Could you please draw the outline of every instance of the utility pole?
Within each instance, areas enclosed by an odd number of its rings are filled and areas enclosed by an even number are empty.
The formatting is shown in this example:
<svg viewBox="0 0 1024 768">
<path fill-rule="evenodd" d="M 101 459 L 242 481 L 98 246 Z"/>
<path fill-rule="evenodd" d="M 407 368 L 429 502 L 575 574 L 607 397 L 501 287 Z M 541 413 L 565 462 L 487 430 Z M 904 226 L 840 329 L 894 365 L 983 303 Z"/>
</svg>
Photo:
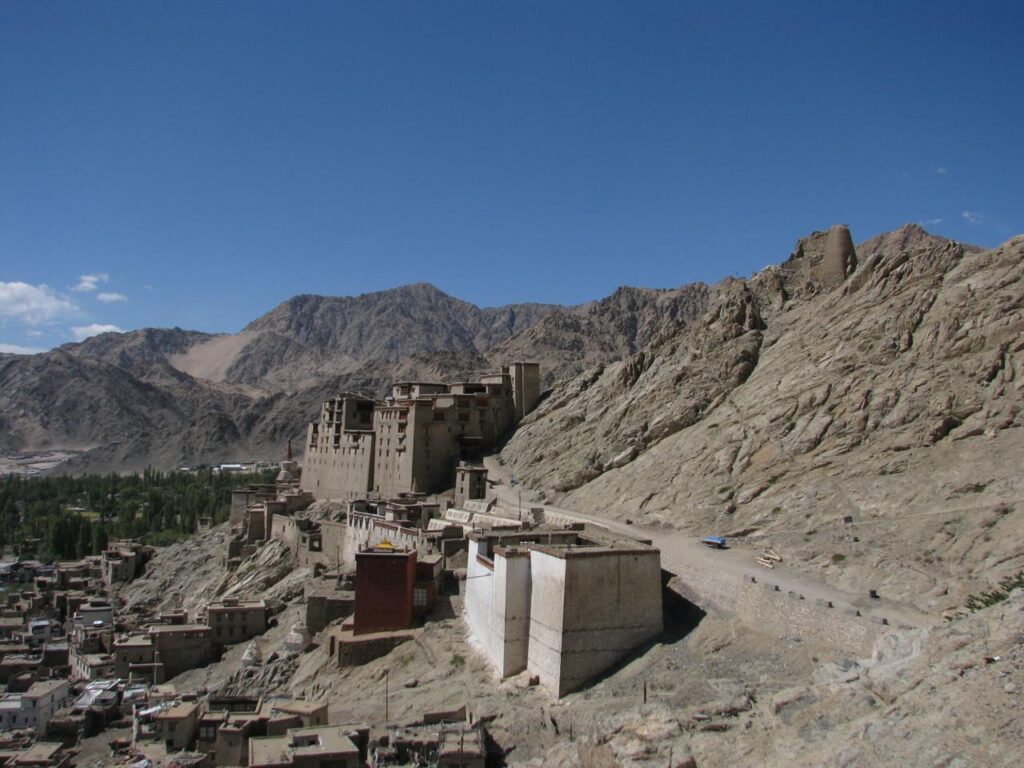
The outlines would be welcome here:
<svg viewBox="0 0 1024 768">
<path fill-rule="evenodd" d="M 389 669 L 385 668 L 385 721 L 387 722 L 389 719 Z"/>
<path fill-rule="evenodd" d="M 643 684 L 643 703 L 646 704 L 647 702 L 647 683 L 646 679 L 644 679 Z"/>
</svg>

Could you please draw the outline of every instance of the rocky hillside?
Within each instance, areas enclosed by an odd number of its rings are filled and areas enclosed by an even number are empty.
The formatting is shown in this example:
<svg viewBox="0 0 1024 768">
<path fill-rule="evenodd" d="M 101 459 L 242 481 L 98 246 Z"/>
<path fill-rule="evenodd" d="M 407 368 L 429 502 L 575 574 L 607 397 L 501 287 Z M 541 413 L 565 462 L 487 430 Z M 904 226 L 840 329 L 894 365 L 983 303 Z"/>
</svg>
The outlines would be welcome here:
<svg viewBox="0 0 1024 768">
<path fill-rule="evenodd" d="M 576 375 L 589 366 L 623 359 L 641 350 L 663 335 L 677 332 L 704 313 L 710 293 L 709 287 L 702 283 L 694 283 L 677 288 L 661 290 L 627 287 L 621 287 L 607 298 L 577 307 L 557 309 L 546 315 L 528 329 L 510 337 L 490 352 L 490 358 L 497 360 L 527 359 L 540 362 L 546 385 Z"/>
<path fill-rule="evenodd" d="M 36 356 L 0 356 L 0 448 L 5 454 L 48 449 L 72 449 L 86 452 L 60 468 L 67 471 L 135 469 L 277 456 L 285 439 L 301 435 L 323 399 L 344 390 L 382 396 L 394 380 L 445 380 L 474 377 L 514 358 L 542 360 L 549 382 L 578 372 L 585 363 L 610 362 L 641 347 L 665 327 L 674 329 L 694 315 L 707 294 L 704 285 L 664 291 L 623 288 L 607 299 L 572 309 L 530 304 L 482 309 L 448 296 L 432 286 L 420 284 L 354 297 L 300 296 L 286 302 L 233 335 L 215 335 L 176 329 L 150 329 L 101 335 Z M 554 313 L 573 324 L 556 332 L 560 321 L 547 324 L 543 332 L 503 346 L 509 338 L 521 337 Z"/>
<path fill-rule="evenodd" d="M 988 252 L 931 236 L 914 225 L 854 246 L 845 227 L 803 238 L 788 261 L 745 280 L 728 280 L 713 288 L 703 318 L 678 332 L 661 337 L 627 360 L 592 368 L 557 387 L 510 441 L 503 455 L 528 485 L 549 490 L 572 508 L 598 507 L 616 514 L 708 533 L 760 537 L 837 581 L 871 573 L 880 586 L 922 603 L 941 601 L 945 590 L 967 590 L 992 576 L 1024 567 L 1024 556 L 1015 543 L 1024 527 L 1024 483 L 1018 470 L 1024 442 L 1020 379 L 1024 366 L 1024 236 Z"/>
<path fill-rule="evenodd" d="M 246 340 L 224 372 L 227 381 L 279 389 L 313 385 L 325 376 L 352 372 L 368 361 L 397 362 L 405 358 L 443 353 L 483 353 L 498 342 L 524 330 L 555 308 L 549 305 L 526 304 L 484 309 L 454 298 L 427 284 L 417 284 L 355 297 L 296 296 L 250 324 L 238 335 Z"/>
</svg>

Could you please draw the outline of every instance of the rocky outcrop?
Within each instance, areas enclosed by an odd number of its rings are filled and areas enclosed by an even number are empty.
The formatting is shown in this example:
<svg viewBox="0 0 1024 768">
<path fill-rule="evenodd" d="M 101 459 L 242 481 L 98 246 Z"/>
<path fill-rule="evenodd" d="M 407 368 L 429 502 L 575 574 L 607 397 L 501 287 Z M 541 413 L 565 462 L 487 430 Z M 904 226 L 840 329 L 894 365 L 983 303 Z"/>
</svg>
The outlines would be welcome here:
<svg viewBox="0 0 1024 768">
<path fill-rule="evenodd" d="M 488 352 L 488 357 L 495 362 L 517 359 L 529 359 L 540 363 L 545 384 L 550 385 L 581 373 L 586 368 L 621 360 L 636 354 L 665 335 L 672 335 L 701 316 L 707 307 L 712 290 L 702 282 L 667 290 L 621 287 L 607 298 L 577 307 L 559 309 L 543 317 L 528 329 L 499 344 Z"/>
<path fill-rule="evenodd" d="M 859 574 L 920 603 L 941 582 L 963 593 L 982 584 L 991 566 L 1001 573 L 1024 566 L 1024 556 L 1010 544 L 1024 527 L 1024 511 L 1012 502 L 1009 513 L 991 522 L 991 505 L 1024 499 L 1024 482 L 1012 465 L 1024 452 L 1020 375 L 1024 360 L 1024 237 L 984 252 L 907 227 L 853 250 L 844 227 L 802 239 L 786 264 L 716 286 L 704 317 L 629 359 L 589 371 L 556 388 L 508 444 L 502 455 L 528 485 L 551 490 L 565 506 L 603 511 L 652 523 L 681 526 L 696 533 L 742 531 L 784 547 L 791 556 L 841 581 Z M 979 476 L 990 478 L 986 491 L 965 504 L 947 499 L 952 488 Z M 843 529 L 843 518 L 856 519 L 856 528 Z M 958 541 L 956 552 L 946 551 L 942 542 Z M 843 568 L 832 564 L 842 554 Z"/>
</svg>

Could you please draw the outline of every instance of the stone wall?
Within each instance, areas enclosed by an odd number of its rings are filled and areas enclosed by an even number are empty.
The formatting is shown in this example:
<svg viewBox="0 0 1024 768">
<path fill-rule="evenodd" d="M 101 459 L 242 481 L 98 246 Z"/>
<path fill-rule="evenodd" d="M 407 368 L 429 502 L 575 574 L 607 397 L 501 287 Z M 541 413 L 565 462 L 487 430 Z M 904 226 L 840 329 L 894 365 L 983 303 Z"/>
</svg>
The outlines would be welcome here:
<svg viewBox="0 0 1024 768">
<path fill-rule="evenodd" d="M 565 695 L 626 656 L 629 652 L 660 634 L 663 628 L 660 555 L 656 549 L 592 551 L 584 549 L 565 552 L 565 587 L 563 602 L 559 676 L 556 696 Z M 536 558 L 550 557 L 543 552 L 534 552 Z"/>
<path fill-rule="evenodd" d="M 301 488 L 311 493 L 318 499 L 343 500 L 365 496 L 372 488 L 375 458 L 375 435 L 371 432 L 344 435 L 338 448 L 322 446 L 307 449 L 301 480 Z"/>
<path fill-rule="evenodd" d="M 770 583 L 747 583 L 739 588 L 738 614 L 744 622 L 762 631 L 780 637 L 799 637 L 804 641 L 843 651 L 853 656 L 868 656 L 884 625 L 879 621 L 856 615 L 856 609 L 829 607 L 827 602 L 807 599 L 798 593 L 780 590 Z"/>
<path fill-rule="evenodd" d="M 870 655 L 874 642 L 885 627 L 880 620 L 856 615 L 856 610 L 839 606 L 829 607 L 828 602 L 816 600 L 776 587 L 768 570 L 749 574 L 744 582 L 704 576 L 694 573 L 680 578 L 688 597 L 706 611 L 722 611 L 726 605 L 730 614 L 754 629 L 778 638 L 798 637 L 804 642 L 856 657 Z"/>
<path fill-rule="evenodd" d="M 503 677 L 519 673 L 527 667 L 531 618 L 531 563 L 529 550 L 509 550 L 495 554 L 495 569 L 494 588 L 499 599 L 495 599 L 492 614 L 493 649 L 496 654 L 496 666 Z"/>
<path fill-rule="evenodd" d="M 316 633 L 322 630 L 332 622 L 338 619 L 350 616 L 354 610 L 354 594 L 348 591 L 328 592 L 321 591 L 308 594 L 306 600 L 306 625 L 311 633 Z"/>
</svg>

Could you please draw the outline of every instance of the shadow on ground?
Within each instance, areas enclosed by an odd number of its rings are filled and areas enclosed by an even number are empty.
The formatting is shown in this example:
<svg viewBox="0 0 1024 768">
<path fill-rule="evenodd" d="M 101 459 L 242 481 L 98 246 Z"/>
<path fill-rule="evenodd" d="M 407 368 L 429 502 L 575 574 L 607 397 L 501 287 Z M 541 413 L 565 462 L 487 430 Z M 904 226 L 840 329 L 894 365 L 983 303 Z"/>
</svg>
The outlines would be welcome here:
<svg viewBox="0 0 1024 768">
<path fill-rule="evenodd" d="M 661 634 L 636 648 L 616 663 L 578 689 L 585 690 L 615 675 L 659 645 L 672 645 L 683 640 L 698 627 L 706 614 L 687 594 L 688 590 L 675 574 L 669 571 L 661 569 L 663 624 L 664 628 Z"/>
</svg>

